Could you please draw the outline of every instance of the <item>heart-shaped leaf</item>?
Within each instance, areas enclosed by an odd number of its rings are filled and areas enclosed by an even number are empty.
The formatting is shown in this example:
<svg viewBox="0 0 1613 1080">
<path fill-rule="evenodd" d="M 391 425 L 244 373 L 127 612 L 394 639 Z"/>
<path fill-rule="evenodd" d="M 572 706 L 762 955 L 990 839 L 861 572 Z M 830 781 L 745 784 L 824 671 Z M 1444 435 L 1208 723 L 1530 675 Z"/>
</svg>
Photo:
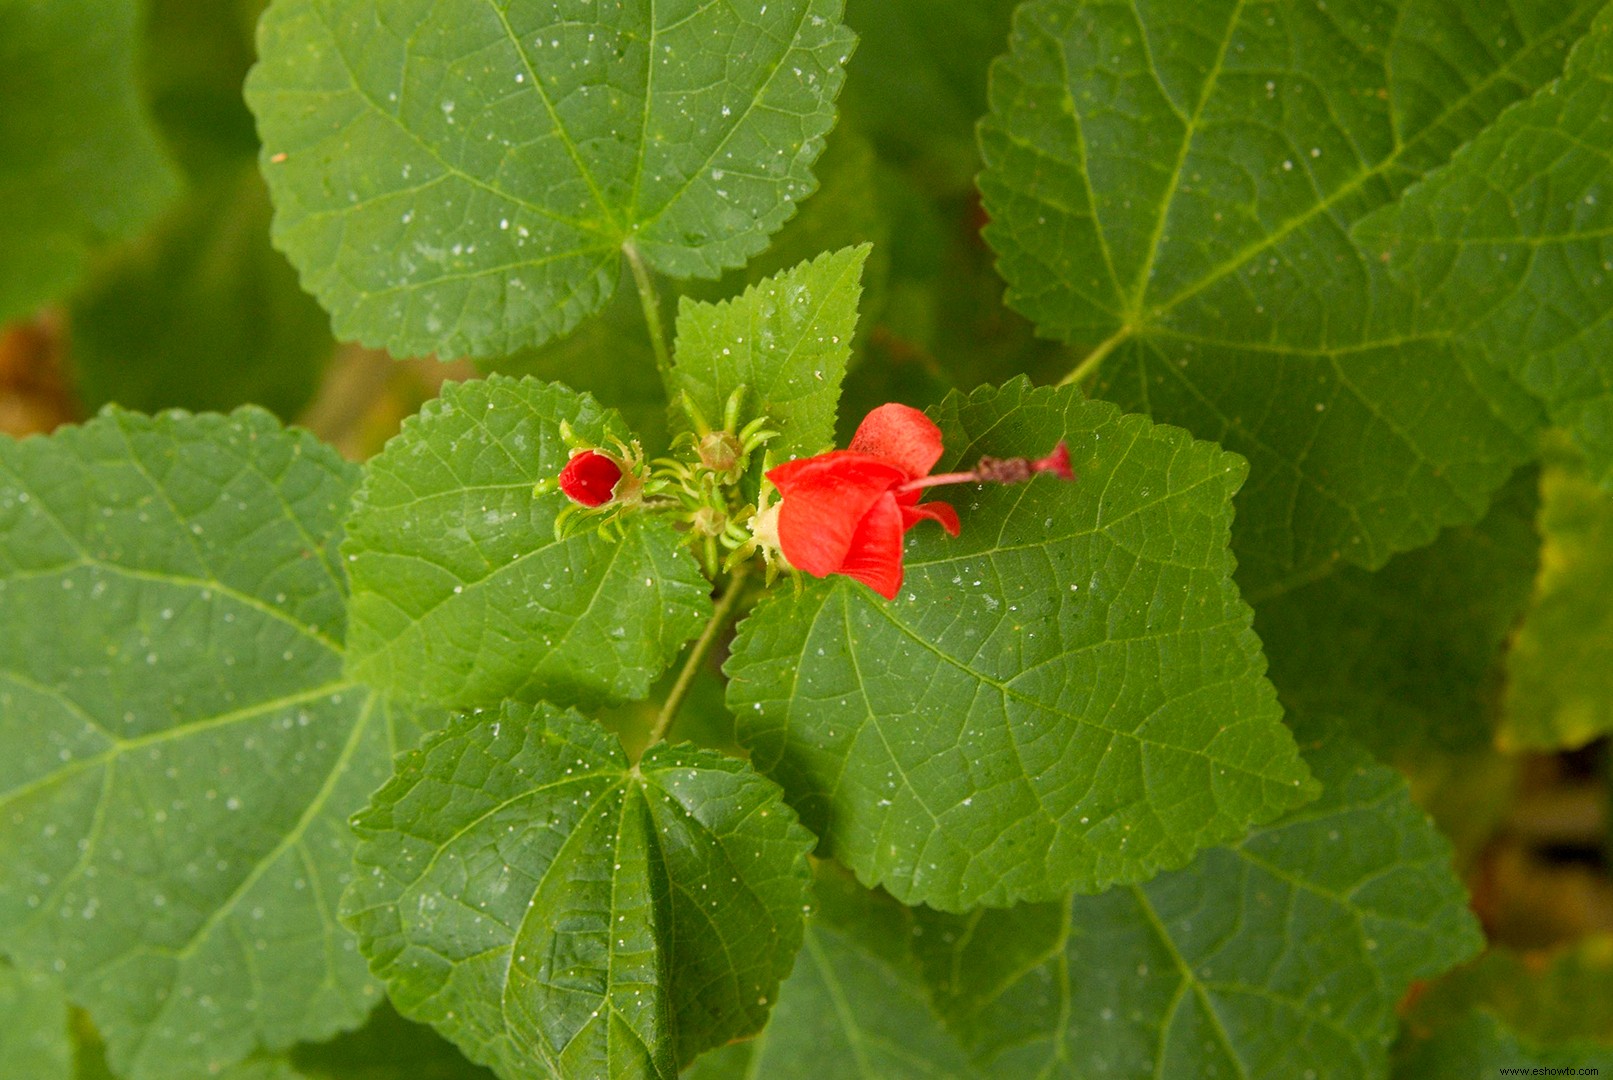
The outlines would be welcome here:
<svg viewBox="0 0 1613 1080">
<path fill-rule="evenodd" d="M 333 316 L 337 333 L 405 354 L 498 356 L 551 339 L 603 307 L 616 286 L 625 247 L 668 276 L 713 276 L 756 255 L 814 187 L 810 169 L 830 128 L 853 37 L 840 23 L 842 0 L 736 0 L 725 4 L 657 3 L 524 4 L 501 0 L 275 0 L 260 28 L 260 61 L 246 91 L 264 139 L 264 162 L 277 210 L 274 237 Z"/>
<path fill-rule="evenodd" d="M 572 712 L 509 703 L 496 712 L 465 717 L 400 761 L 396 775 L 357 818 L 359 875 L 344 901 L 344 915 L 402 1013 L 433 1024 L 471 1056 L 509 1079 L 598 1077 L 671 1079 L 697 1052 L 760 1029 L 799 946 L 811 880 L 806 855 L 814 843 L 772 785 L 738 760 L 688 747 L 655 746 L 635 766 L 604 729 Z"/>
</svg>

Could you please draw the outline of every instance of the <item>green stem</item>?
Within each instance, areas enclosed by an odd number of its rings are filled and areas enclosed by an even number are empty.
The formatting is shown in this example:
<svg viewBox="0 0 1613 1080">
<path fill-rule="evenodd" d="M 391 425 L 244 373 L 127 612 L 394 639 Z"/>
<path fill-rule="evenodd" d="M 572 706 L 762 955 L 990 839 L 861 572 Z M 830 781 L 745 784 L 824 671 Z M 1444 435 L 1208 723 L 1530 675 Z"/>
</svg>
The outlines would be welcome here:
<svg viewBox="0 0 1613 1080">
<path fill-rule="evenodd" d="M 1079 383 L 1094 373 L 1105 358 L 1116 348 L 1131 336 L 1133 328 L 1129 325 L 1123 325 L 1117 331 L 1087 354 L 1079 363 L 1058 385 L 1063 386 Z"/>
<path fill-rule="evenodd" d="M 672 363 L 663 325 L 661 303 L 650 272 L 636 248 L 630 243 L 625 243 L 623 250 L 631 268 L 638 290 L 658 370 L 670 401 L 674 395 L 674 380 L 672 376 Z"/>
<path fill-rule="evenodd" d="M 730 576 L 727 590 L 718 602 L 713 613 L 704 630 L 691 649 L 677 678 L 650 732 L 646 750 L 663 740 L 681 708 L 695 679 L 720 635 L 726 629 L 733 614 L 746 589 L 750 566 L 747 562 L 736 568 Z"/>
</svg>

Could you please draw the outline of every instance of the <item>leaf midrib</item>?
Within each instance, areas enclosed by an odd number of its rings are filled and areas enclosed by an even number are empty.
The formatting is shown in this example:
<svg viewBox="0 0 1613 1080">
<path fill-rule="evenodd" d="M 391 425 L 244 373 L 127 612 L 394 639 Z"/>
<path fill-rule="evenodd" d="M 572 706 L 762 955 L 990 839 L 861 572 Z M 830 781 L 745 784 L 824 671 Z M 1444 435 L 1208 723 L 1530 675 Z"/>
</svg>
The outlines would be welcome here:
<svg viewBox="0 0 1613 1080">
<path fill-rule="evenodd" d="M 1088 353 L 1071 377 L 1086 379 L 1115 347 L 1131 338 L 1146 336 L 1163 327 L 1166 316 L 1188 300 L 1231 275 L 1302 228 L 1360 192 L 1372 181 L 1390 173 L 1410 152 L 1425 144 L 1450 118 L 1501 81 L 1510 80 L 1514 72 L 1542 50 L 1554 48 L 1553 41 L 1580 17 L 1581 9 L 1576 5 L 1532 43 L 1452 100 L 1410 140 L 1403 142 L 1395 131 L 1395 149 L 1380 162 L 1361 171 L 1301 213 L 1236 252 L 1169 297 L 1152 304 L 1148 302 L 1149 279 L 1158 258 L 1170 210 L 1179 192 L 1179 174 L 1198 132 L 1192 123 L 1186 126 L 1172 180 L 1144 260 L 1145 269 L 1134 286 L 1129 300 L 1108 256 L 1107 235 L 1098 217 L 1098 200 L 1091 198 L 1093 225 L 1124 307 L 1115 334 Z M 1235 34 L 1245 1 L 1238 0 L 1238 9 L 1223 43 L 1214 74 L 1218 74 L 1228 43 Z M 1527 103 L 1548 81 L 1502 110 Z M 1167 101 L 1169 97 L 1156 69 L 1150 68 L 1156 86 Z M 1444 160 L 1419 174 L 1419 179 L 1445 165 L 1459 148 Z M 1202 97 L 1193 118 L 1196 122 L 1210 95 L 1208 90 Z M 1068 61 L 1061 41 L 1060 56 L 1068 72 Z M 1385 64 L 1393 51 L 1385 49 Z M 1214 77 L 1206 79 L 1206 86 L 1213 86 Z M 1386 67 L 1384 85 L 1390 84 Z M 1396 123 L 1391 109 L 1389 122 Z"/>
</svg>

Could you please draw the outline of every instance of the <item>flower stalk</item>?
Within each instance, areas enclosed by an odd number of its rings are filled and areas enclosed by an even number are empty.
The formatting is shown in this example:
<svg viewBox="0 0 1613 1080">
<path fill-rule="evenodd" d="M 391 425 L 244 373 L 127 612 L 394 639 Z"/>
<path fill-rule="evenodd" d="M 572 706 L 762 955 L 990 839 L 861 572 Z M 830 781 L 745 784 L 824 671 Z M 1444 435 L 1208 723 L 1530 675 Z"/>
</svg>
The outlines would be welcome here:
<svg viewBox="0 0 1613 1080">
<path fill-rule="evenodd" d="M 750 564 L 740 564 L 730 576 L 726 590 L 718 601 L 706 626 L 688 653 L 678 676 L 651 729 L 645 750 L 664 741 L 684 702 L 694 681 L 720 636 L 733 621 L 738 607 L 745 594 L 750 572 Z"/>
</svg>

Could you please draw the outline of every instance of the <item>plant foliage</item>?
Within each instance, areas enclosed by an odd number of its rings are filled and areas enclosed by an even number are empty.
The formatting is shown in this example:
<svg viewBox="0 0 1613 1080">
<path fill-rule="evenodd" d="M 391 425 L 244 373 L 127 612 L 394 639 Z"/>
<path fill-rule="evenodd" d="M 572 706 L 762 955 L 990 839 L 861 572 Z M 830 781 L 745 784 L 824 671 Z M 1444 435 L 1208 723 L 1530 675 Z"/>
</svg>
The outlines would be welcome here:
<svg viewBox="0 0 1613 1080">
<path fill-rule="evenodd" d="M 0 1059 L 0 1075 L 42 1080 L 624 1080 L 1471 1076 L 1500 1067 L 1604 1067 L 1613 1051 L 1599 938 L 1544 962 L 1485 945 L 1509 932 L 1484 894 L 1479 925 L 1441 821 L 1471 861 L 1510 802 L 1508 753 L 1583 747 L 1612 730 L 1613 560 L 1613 8 L 1603 0 L 1021 0 L 271 0 L 0 0 L 0 315 L 53 343 L 94 417 L 0 447 Z M 321 401 L 358 463 L 296 426 L 339 339 L 345 358 L 475 360 L 427 400 Z M 905 575 L 891 600 L 848 575 L 863 558 Z M 791 568 L 804 529 L 834 556 L 823 578 Z M 866 413 L 904 418 L 846 446 Z"/>
</svg>

